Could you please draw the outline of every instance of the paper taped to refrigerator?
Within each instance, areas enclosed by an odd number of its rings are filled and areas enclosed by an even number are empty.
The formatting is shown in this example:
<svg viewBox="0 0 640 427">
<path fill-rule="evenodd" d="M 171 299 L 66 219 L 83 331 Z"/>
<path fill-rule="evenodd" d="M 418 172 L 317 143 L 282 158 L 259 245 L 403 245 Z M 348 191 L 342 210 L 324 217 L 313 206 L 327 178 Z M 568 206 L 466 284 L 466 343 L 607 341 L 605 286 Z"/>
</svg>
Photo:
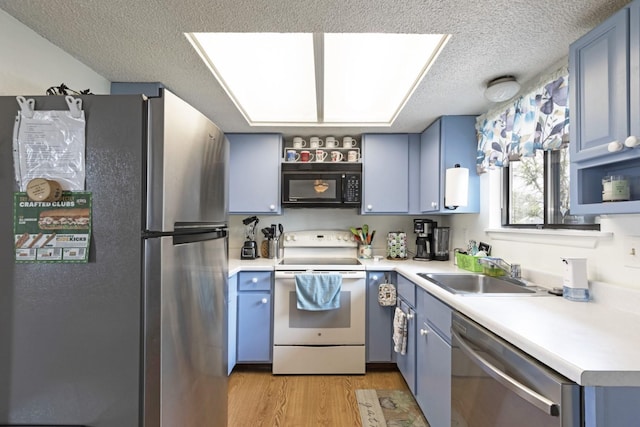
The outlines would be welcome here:
<svg viewBox="0 0 640 427">
<path fill-rule="evenodd" d="M 18 96 L 18 102 L 22 108 L 16 117 L 14 128 L 14 162 L 16 181 L 21 192 L 25 191 L 29 181 L 35 178 L 51 179 L 59 182 L 64 190 L 77 191 L 84 191 L 85 175 L 85 112 L 78 108 L 78 103 L 71 97 L 66 101 L 72 110 L 55 110 L 43 111 L 33 110 L 33 103 Z"/>
</svg>

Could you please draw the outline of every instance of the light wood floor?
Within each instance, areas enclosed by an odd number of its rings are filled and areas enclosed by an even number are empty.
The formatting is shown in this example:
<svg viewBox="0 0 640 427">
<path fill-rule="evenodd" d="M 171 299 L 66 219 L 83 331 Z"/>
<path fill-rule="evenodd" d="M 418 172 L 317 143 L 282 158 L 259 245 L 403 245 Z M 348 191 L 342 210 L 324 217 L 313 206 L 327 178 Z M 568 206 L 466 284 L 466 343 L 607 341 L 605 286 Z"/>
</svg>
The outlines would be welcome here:
<svg viewBox="0 0 640 427">
<path fill-rule="evenodd" d="M 371 370 L 364 375 L 272 375 L 268 368 L 260 367 L 256 368 L 237 367 L 229 378 L 228 427 L 305 427 L 309 426 L 356 427 L 361 425 L 355 394 L 355 389 L 383 389 L 408 390 L 406 383 L 399 372 L 392 368 Z"/>
</svg>

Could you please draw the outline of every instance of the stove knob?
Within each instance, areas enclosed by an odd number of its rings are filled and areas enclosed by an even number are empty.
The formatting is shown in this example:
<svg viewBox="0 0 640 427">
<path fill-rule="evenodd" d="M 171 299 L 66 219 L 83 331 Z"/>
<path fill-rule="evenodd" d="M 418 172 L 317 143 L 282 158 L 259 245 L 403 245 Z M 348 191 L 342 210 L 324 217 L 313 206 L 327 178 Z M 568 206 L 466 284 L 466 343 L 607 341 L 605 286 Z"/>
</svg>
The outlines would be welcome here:
<svg viewBox="0 0 640 427">
<path fill-rule="evenodd" d="M 340 241 L 342 240 L 342 235 L 338 234 L 337 236 L 337 240 Z"/>
</svg>

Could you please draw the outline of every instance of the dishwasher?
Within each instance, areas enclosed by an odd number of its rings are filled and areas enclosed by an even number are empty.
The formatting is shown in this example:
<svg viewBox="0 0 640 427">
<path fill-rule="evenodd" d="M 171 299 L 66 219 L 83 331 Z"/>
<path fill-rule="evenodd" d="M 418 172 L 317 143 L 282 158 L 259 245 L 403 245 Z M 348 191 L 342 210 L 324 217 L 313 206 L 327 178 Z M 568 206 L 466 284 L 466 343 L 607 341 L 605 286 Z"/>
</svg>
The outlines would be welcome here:
<svg viewBox="0 0 640 427">
<path fill-rule="evenodd" d="M 575 383 L 554 371 L 460 313 L 454 313 L 452 317 L 451 390 L 451 425 L 459 427 L 544 427 L 548 426 L 561 427 L 581 427 L 581 387 Z"/>
</svg>

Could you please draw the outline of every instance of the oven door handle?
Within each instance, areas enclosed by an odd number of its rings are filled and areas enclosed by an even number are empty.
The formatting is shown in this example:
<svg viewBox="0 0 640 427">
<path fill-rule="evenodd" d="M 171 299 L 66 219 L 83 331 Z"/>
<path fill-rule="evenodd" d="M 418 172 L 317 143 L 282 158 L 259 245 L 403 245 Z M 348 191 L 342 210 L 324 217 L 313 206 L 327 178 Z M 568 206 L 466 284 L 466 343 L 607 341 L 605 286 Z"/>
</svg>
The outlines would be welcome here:
<svg viewBox="0 0 640 427">
<path fill-rule="evenodd" d="M 366 278 L 366 271 L 327 271 L 310 270 L 306 271 L 275 271 L 274 279 L 289 279 L 293 280 L 296 274 L 310 274 L 337 273 L 341 273 L 343 281 L 351 280 L 360 279 Z"/>
<path fill-rule="evenodd" d="M 559 404 L 552 401 L 514 379 L 488 361 L 471 348 L 465 341 L 453 328 L 451 331 L 452 335 L 458 342 L 459 346 L 462 351 L 488 374 L 505 387 L 536 407 L 551 416 L 559 416 L 560 410 Z"/>
</svg>

